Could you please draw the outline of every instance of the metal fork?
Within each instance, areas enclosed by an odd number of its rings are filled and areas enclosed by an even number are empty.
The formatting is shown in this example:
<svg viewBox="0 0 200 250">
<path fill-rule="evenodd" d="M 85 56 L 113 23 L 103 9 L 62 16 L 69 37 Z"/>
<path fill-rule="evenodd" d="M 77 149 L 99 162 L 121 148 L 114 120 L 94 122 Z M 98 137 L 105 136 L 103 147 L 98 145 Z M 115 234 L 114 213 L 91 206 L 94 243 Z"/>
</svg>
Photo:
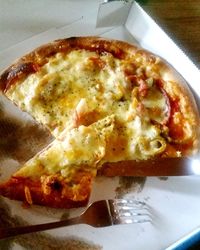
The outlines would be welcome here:
<svg viewBox="0 0 200 250">
<path fill-rule="evenodd" d="M 97 201 L 88 206 L 88 207 L 80 216 L 56 222 L 41 224 L 27 226 L 4 228 L 0 228 L 0 239 L 4 239 L 9 237 L 41 231 L 47 230 L 60 227 L 78 224 L 86 224 L 90 225 L 94 227 L 104 227 L 114 225 L 124 224 L 139 223 L 151 222 L 151 215 L 148 207 L 146 203 L 141 201 L 129 199 L 114 199 L 112 200 L 103 200 Z"/>
</svg>

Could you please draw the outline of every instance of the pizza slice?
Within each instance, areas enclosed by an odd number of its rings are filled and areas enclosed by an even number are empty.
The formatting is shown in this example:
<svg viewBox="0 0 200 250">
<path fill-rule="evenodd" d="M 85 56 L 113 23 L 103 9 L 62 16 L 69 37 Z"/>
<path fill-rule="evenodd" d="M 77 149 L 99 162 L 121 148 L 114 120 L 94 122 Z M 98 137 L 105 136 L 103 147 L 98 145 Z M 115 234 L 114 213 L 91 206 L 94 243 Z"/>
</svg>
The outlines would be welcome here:
<svg viewBox="0 0 200 250">
<path fill-rule="evenodd" d="M 27 189 L 26 194 L 33 193 L 37 198 L 33 198 L 33 203 L 37 203 L 57 207 L 73 207 L 83 198 L 82 192 L 86 191 L 85 202 L 88 198 L 91 180 L 102 166 L 112 166 L 113 176 L 119 173 L 116 166 L 122 162 L 133 161 L 132 168 L 135 161 L 146 160 L 154 158 L 179 157 L 195 154 L 199 149 L 199 135 L 200 121 L 198 111 L 193 97 L 184 81 L 173 68 L 160 58 L 142 49 L 124 42 L 94 37 L 78 37 L 58 40 L 43 46 L 24 56 L 2 73 L 0 77 L 0 88 L 5 95 L 23 110 L 29 113 L 38 121 L 46 126 L 56 138 L 55 142 L 47 149 L 27 163 L 11 179 L 8 183 L 0 186 L 0 194 L 16 199 L 27 199 L 23 190 Z M 56 191 L 53 201 L 40 203 L 44 198 L 43 184 L 59 177 L 67 188 L 68 196 L 64 197 L 61 191 Z M 75 184 L 74 188 L 69 180 L 63 177 L 62 173 L 70 171 Z M 45 175 L 37 170 L 40 165 L 45 165 Z M 62 150 L 57 153 L 58 157 L 53 157 L 53 151 L 57 152 L 59 145 L 62 145 Z M 44 154 L 47 159 L 52 155 L 51 160 L 40 163 Z M 69 148 L 68 142 L 73 133 L 73 142 Z M 23 184 L 23 174 L 27 180 L 27 185 Z M 31 191 L 35 184 L 39 190 Z M 121 174 L 126 173 L 126 163 Z M 15 185 L 16 181 L 21 181 L 21 185 Z M 35 175 L 38 171 L 37 181 L 35 183 Z M 18 188 L 20 196 L 16 197 Z M 80 195 L 77 197 L 76 189 Z M 74 163 L 70 162 L 73 157 Z M 84 185 L 88 186 L 85 190 Z M 16 192 L 13 191 L 16 186 Z"/>
<path fill-rule="evenodd" d="M 96 174 L 98 167 L 98 165 L 105 155 L 106 143 L 112 132 L 113 128 L 114 117 L 111 116 L 97 122 L 88 127 L 84 126 L 80 126 L 71 130 L 70 132 L 63 131 L 62 135 L 49 146 L 26 163 L 6 182 L 0 185 L 0 194 L 6 197 L 17 200 L 22 200 L 29 204 L 36 204 L 60 208 L 68 208 L 86 205 L 90 195 L 92 182 Z M 102 136 L 98 136 L 100 132 Z"/>
</svg>

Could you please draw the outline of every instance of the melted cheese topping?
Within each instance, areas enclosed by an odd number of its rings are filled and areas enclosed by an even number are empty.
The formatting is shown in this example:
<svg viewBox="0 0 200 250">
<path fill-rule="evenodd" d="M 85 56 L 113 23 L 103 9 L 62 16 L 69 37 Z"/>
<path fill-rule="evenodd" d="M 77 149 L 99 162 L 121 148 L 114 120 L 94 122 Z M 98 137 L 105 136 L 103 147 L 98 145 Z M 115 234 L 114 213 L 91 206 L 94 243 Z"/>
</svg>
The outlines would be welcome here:
<svg viewBox="0 0 200 250">
<path fill-rule="evenodd" d="M 77 168 L 82 167 L 95 173 L 96 171 L 96 167 L 105 155 L 106 145 L 106 141 L 111 135 L 113 128 L 114 116 L 110 116 L 103 119 L 87 127 L 82 125 L 69 131 L 64 131 L 59 139 L 56 139 L 50 146 L 34 157 L 29 161 L 17 172 L 15 176 L 27 177 L 34 178 L 39 178 L 44 175 L 53 175 L 59 173 L 65 178 L 70 179 L 76 171 Z"/>
<path fill-rule="evenodd" d="M 123 160 L 135 160 L 146 159 L 164 151 L 166 144 L 165 139 L 161 136 L 161 132 L 159 128 L 151 122 L 152 119 L 160 123 L 165 116 L 166 100 L 162 93 L 154 87 L 152 77 L 156 76 L 155 66 L 149 65 L 147 69 L 148 80 L 142 84 L 150 89 L 147 94 L 136 84 L 130 81 L 129 75 L 127 76 L 126 70 L 130 63 L 124 60 L 115 58 L 109 53 L 105 53 L 100 55 L 95 52 L 83 50 L 76 50 L 65 54 L 59 53 L 50 59 L 37 73 L 29 75 L 24 81 L 11 87 L 7 94 L 12 101 L 16 102 L 22 109 L 28 112 L 37 120 L 49 127 L 53 134 L 57 139 L 48 149 L 38 155 L 25 165 L 19 172 L 20 175 L 37 175 L 37 171 L 31 169 L 39 168 L 38 173 L 44 172 L 50 174 L 59 172 L 66 177 L 78 166 L 88 166 L 97 168 L 104 162 L 111 162 Z M 144 70 L 142 63 L 138 61 L 136 67 L 132 69 L 134 75 L 139 77 Z M 158 111 L 152 113 L 152 109 Z M 139 91 L 143 91 L 141 96 Z"/>
</svg>

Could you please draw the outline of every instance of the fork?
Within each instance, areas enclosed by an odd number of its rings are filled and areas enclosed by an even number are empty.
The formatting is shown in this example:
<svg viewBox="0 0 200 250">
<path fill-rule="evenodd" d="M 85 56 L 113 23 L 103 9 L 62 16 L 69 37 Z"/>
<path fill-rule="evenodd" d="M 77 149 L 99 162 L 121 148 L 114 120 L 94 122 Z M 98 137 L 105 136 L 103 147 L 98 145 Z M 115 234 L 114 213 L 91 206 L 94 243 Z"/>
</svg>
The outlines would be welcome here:
<svg viewBox="0 0 200 250">
<path fill-rule="evenodd" d="M 108 199 L 110 200 L 103 200 L 97 201 L 89 205 L 83 213 L 79 216 L 65 220 L 58 221 L 49 223 L 26 226 L 13 227 L 7 228 L 0 228 L 0 239 L 3 239 L 19 235 L 42 231 L 71 225 L 80 224 L 87 224 L 94 227 L 104 227 L 114 225 L 125 224 L 140 223 L 151 222 L 151 216 L 149 210 L 149 208 L 145 202 L 131 199 L 112 199 L 114 200 Z"/>
</svg>

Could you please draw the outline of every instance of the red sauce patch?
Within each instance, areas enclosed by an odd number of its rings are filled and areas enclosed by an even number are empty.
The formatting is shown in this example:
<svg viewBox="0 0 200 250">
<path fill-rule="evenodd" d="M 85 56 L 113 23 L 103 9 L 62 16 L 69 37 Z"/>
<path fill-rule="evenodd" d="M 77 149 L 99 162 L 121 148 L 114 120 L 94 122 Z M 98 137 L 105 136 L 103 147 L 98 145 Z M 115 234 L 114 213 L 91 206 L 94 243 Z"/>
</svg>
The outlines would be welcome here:
<svg viewBox="0 0 200 250">
<path fill-rule="evenodd" d="M 172 139 L 176 140 L 181 139 L 184 137 L 183 122 L 183 117 L 181 113 L 180 112 L 180 106 L 179 101 L 178 99 L 174 100 L 173 100 L 170 98 L 171 113 L 169 119 L 169 121 L 167 125 L 169 128 L 169 135 Z M 180 119 L 180 123 L 175 123 L 174 118 L 176 112 L 179 112 L 181 114 Z"/>
<path fill-rule="evenodd" d="M 95 68 L 102 69 L 104 68 L 106 64 L 105 61 L 104 62 L 101 58 L 97 57 L 90 57 L 89 59 L 93 64 Z"/>
<path fill-rule="evenodd" d="M 139 92 L 142 97 L 146 97 L 148 93 L 148 86 L 146 82 L 144 80 L 140 79 L 139 82 Z"/>
</svg>

